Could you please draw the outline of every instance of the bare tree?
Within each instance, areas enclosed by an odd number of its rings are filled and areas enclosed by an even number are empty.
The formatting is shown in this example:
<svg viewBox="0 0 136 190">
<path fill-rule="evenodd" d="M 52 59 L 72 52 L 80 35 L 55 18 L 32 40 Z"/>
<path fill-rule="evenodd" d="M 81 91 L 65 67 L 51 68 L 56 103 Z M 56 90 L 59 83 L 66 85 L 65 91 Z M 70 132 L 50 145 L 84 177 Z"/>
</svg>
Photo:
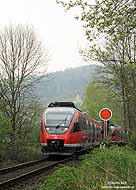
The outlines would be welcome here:
<svg viewBox="0 0 136 190">
<path fill-rule="evenodd" d="M 12 132 L 12 143 L 14 148 L 14 152 L 16 152 L 16 147 L 17 133 L 21 130 L 21 126 L 23 125 L 30 101 L 28 101 L 28 97 L 30 97 L 29 92 L 31 92 L 34 85 L 38 82 L 41 77 L 45 76 L 47 68 L 47 54 L 44 50 L 41 42 L 36 34 L 33 29 L 33 27 L 20 25 L 13 26 L 5 27 L 0 33 L 0 96 L 3 101 L 3 107 L 10 121 Z"/>
</svg>

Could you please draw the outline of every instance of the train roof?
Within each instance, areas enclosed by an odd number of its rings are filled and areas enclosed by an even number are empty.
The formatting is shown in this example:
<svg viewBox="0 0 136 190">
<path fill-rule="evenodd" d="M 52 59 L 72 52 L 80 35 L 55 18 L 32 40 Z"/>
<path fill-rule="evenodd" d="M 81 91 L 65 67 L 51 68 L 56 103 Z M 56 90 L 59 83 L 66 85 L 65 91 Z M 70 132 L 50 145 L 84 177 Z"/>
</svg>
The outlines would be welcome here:
<svg viewBox="0 0 136 190">
<path fill-rule="evenodd" d="M 46 109 L 46 113 L 59 113 L 60 112 L 65 113 L 74 114 L 77 110 L 75 108 L 65 107 L 55 107 L 51 108 L 53 107 L 49 107 Z"/>
<path fill-rule="evenodd" d="M 48 105 L 48 108 L 63 107 L 68 108 L 73 108 L 81 112 L 81 110 L 72 102 L 52 102 Z"/>
<path fill-rule="evenodd" d="M 77 111 L 81 111 L 80 112 L 82 111 L 76 106 L 75 105 L 73 102 L 53 102 L 49 103 L 49 104 L 46 110 L 45 109 L 45 113 L 54 113 L 57 112 L 55 113 L 59 112 L 73 114 Z"/>
</svg>

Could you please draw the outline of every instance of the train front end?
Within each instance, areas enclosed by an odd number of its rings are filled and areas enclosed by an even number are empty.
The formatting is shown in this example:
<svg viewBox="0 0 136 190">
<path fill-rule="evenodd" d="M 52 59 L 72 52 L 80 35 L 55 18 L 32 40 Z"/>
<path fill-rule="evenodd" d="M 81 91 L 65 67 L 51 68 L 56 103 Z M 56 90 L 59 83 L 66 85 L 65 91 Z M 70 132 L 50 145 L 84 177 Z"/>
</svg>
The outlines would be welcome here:
<svg viewBox="0 0 136 190">
<path fill-rule="evenodd" d="M 42 118 L 42 122 L 41 127 L 42 128 L 41 135 L 41 142 L 43 157 L 45 158 L 49 156 L 50 155 L 72 155 L 74 151 L 74 147 L 68 146 L 67 146 L 70 142 L 70 132 L 75 121 L 75 109 L 71 107 L 55 106 L 54 106 L 51 104 L 46 110 L 43 114 Z"/>
</svg>

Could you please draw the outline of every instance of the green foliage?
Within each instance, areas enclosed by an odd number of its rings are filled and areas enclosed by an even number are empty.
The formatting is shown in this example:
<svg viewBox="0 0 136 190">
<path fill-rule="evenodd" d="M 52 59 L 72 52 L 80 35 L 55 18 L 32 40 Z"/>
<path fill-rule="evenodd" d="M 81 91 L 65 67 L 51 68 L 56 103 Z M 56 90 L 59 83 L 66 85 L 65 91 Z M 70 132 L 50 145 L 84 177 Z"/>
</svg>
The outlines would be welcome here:
<svg viewBox="0 0 136 190">
<path fill-rule="evenodd" d="M 1 143 L 5 143 L 9 142 L 9 137 L 10 131 L 11 131 L 9 127 L 9 123 L 8 119 L 1 110 L 0 115 L 0 145 Z"/>
<path fill-rule="evenodd" d="M 20 150 L 18 151 L 17 160 L 20 162 L 25 162 L 31 160 L 41 159 L 42 157 L 41 151 L 41 147 L 40 144 L 28 144 L 30 145 L 26 144 L 28 145 L 20 146 Z"/>
<path fill-rule="evenodd" d="M 98 0 L 94 1 L 84 0 L 69 0 L 65 4 L 63 0 L 59 0 L 56 2 L 61 2 L 62 4 L 67 10 L 75 6 L 79 6 L 81 9 L 81 14 L 79 17 L 83 22 L 89 44 L 88 50 L 81 51 L 88 61 L 94 59 L 104 64 L 104 73 L 109 73 L 110 77 L 106 77 L 105 82 L 112 86 L 118 90 L 118 96 L 123 103 L 122 116 L 122 122 L 125 128 L 129 128 L 131 130 L 135 130 L 136 122 L 135 116 L 136 114 L 135 108 L 136 106 L 136 91 L 133 89 L 136 89 L 136 66 L 136 36 L 135 32 L 136 24 L 136 1 L 134 0 L 128 1 L 130 0 Z"/>
<path fill-rule="evenodd" d="M 70 190 L 68 189 L 74 190 L 78 189 L 79 190 L 101 190 L 103 185 L 104 186 L 108 186 L 108 182 L 125 182 L 130 186 L 135 185 L 135 179 L 134 175 L 136 172 L 136 153 L 132 150 L 131 149 L 126 147 L 122 148 L 116 147 L 115 146 L 108 149 L 104 149 L 104 150 L 97 149 L 87 155 L 83 156 L 83 160 L 79 166 L 78 167 L 68 166 L 61 166 L 63 167 L 57 169 L 53 174 L 46 179 L 46 183 L 43 183 L 38 185 L 33 189 L 40 190 Z"/>
<path fill-rule="evenodd" d="M 29 108 L 28 112 L 26 116 L 26 120 L 23 127 L 22 128 L 21 133 L 18 133 L 17 140 L 17 160 L 22 161 L 32 160 L 37 158 L 37 159 L 41 157 L 41 152 L 40 139 L 41 121 L 43 108 L 42 107 L 39 103 L 40 102 L 34 101 Z"/>
<path fill-rule="evenodd" d="M 121 104 L 118 98 L 117 98 L 115 93 L 112 88 L 106 86 L 97 82 L 89 82 L 87 86 L 86 93 L 83 102 L 82 106 L 83 110 L 87 111 L 88 113 L 91 117 L 97 119 L 95 120 L 100 120 L 99 115 L 99 111 L 103 108 L 108 108 L 112 110 L 113 116 L 111 120 L 115 123 L 118 123 L 118 125 L 121 121 Z"/>
<path fill-rule="evenodd" d="M 99 149 L 94 151 L 92 155 L 91 153 L 91 161 L 95 163 L 94 164 L 99 170 L 100 168 L 104 171 L 103 169 L 105 169 L 105 171 L 108 176 L 107 176 L 109 179 L 122 181 L 122 180 L 126 181 L 126 179 L 128 183 L 130 183 L 134 184 L 134 182 L 132 179 L 132 177 L 136 170 L 135 163 L 136 165 L 136 155 L 135 151 L 134 151 L 128 147 L 125 147 L 121 148 L 117 146 L 118 147 L 112 147 L 109 149 L 99 150 Z M 85 161 L 84 160 L 85 164 L 90 157 L 90 155 L 88 156 L 87 154 Z"/>
<path fill-rule="evenodd" d="M 105 1 L 98 0 L 94 1 L 82 0 L 68 0 L 66 4 L 64 0 L 58 0 L 57 2 L 61 3 L 64 7 L 67 10 L 75 6 L 79 6 L 81 9 L 81 14 L 80 19 L 84 22 L 84 26 L 86 30 L 87 39 L 90 41 L 100 38 L 102 38 L 103 34 L 109 39 L 112 37 L 115 41 L 124 36 L 126 31 L 129 32 L 134 31 L 132 30 L 136 27 L 135 16 L 136 12 L 135 5 L 135 0 L 128 1 L 124 0 L 103 0 Z M 123 26 L 122 30 L 121 26 Z"/>
<path fill-rule="evenodd" d="M 75 186 L 76 189 L 77 178 L 78 180 L 78 175 L 76 169 L 77 168 L 67 166 L 63 166 L 63 167 L 55 171 L 53 177 L 48 177 L 49 183 L 46 184 L 48 185 L 41 184 L 39 187 L 40 190 L 51 190 L 49 189 L 56 190 L 65 190 L 63 189 L 67 190 L 71 189 Z M 74 179 L 73 177 L 74 175 Z"/>
<path fill-rule="evenodd" d="M 43 108 L 42 107 L 39 103 L 35 101 L 27 110 L 27 114 L 25 118 L 24 122 L 22 126 L 18 125 L 18 127 L 16 131 L 16 160 L 20 161 L 24 161 L 36 159 L 41 158 L 40 136 L 41 124 L 41 120 Z M 12 159 L 13 151 L 14 148 L 11 140 L 13 135 L 11 127 L 7 117 L 6 117 L 5 113 L 1 111 L 0 114 L 0 161 L 4 161 Z"/>
<path fill-rule="evenodd" d="M 129 141 L 129 145 L 135 150 L 136 150 L 136 130 L 133 130 L 131 133 Z"/>
<path fill-rule="evenodd" d="M 0 113 L 0 161 L 4 160 L 8 160 L 9 158 L 9 147 L 10 143 L 11 139 L 10 141 L 11 128 L 9 128 L 9 123 L 8 119 L 2 111 Z"/>
</svg>

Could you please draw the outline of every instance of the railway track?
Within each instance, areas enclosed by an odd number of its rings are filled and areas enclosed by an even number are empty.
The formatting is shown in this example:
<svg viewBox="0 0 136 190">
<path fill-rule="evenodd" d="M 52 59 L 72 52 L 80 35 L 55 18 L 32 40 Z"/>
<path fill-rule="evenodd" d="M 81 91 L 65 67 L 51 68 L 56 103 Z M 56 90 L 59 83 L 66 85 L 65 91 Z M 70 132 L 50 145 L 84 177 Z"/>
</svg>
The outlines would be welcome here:
<svg viewBox="0 0 136 190">
<path fill-rule="evenodd" d="M 57 161 L 48 161 L 38 160 L 29 162 L 22 164 L 17 165 L 15 166 L 2 169 L 0 169 L 0 190 L 5 188 L 6 187 L 10 188 L 14 185 L 20 182 L 24 181 L 42 173 L 46 171 L 48 171 L 52 169 L 58 165 L 69 161 L 73 159 L 72 157 Z"/>
</svg>

